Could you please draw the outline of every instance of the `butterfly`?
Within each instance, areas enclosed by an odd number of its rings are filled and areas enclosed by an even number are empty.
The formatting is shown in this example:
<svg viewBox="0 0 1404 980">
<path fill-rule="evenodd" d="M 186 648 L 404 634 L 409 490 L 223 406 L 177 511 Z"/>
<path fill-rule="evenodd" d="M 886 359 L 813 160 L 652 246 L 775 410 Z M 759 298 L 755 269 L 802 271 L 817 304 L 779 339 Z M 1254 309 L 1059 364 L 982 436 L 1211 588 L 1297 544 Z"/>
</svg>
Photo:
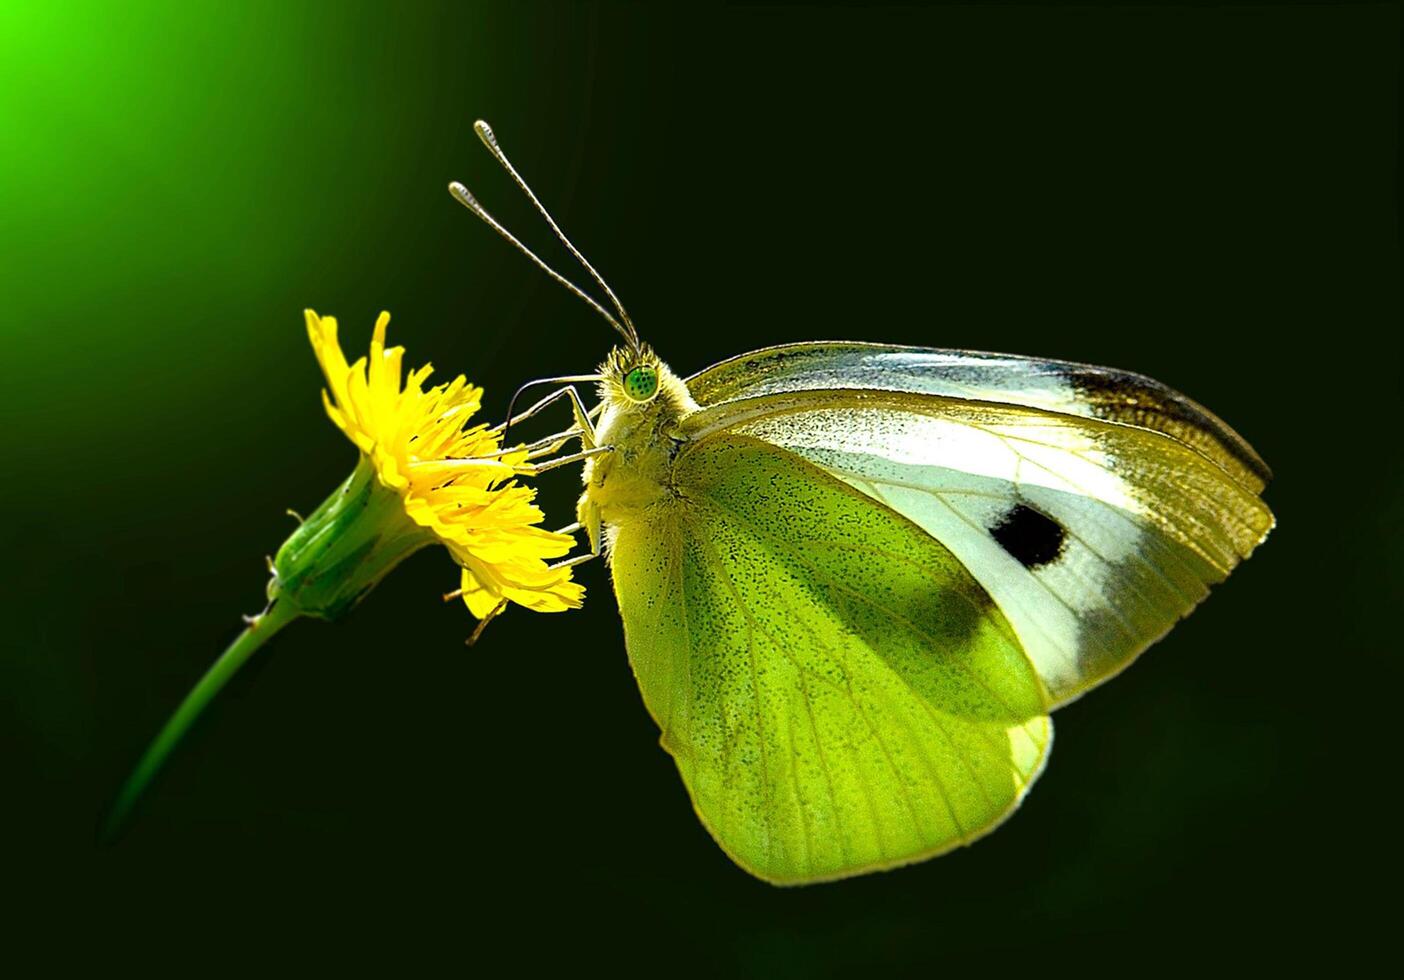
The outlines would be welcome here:
<svg viewBox="0 0 1404 980">
<path fill-rule="evenodd" d="M 1189 398 L 1147 377 L 1121 370 L 1029 357 L 856 342 L 791 343 L 737 356 L 684 379 L 642 341 L 621 302 L 555 223 L 505 156 L 488 125 L 478 122 L 476 132 L 611 301 L 613 314 L 540 260 L 490 216 L 461 183 L 450 185 L 455 197 L 609 321 L 624 338 L 595 374 L 546 379 L 562 386 L 506 424 L 530 417 L 561 398 L 571 401 L 574 426 L 531 446 L 543 456 L 578 437 L 582 450 L 542 465 L 582 462 L 584 486 L 572 532 L 585 532 L 593 555 L 608 561 L 632 670 L 699 817 L 725 853 L 750 874 L 779 885 L 839 879 L 931 858 L 989 833 L 1014 812 L 1046 764 L 1054 735 L 1050 713 L 1117 674 L 1189 612 L 1266 538 L 1275 518 L 1260 497 L 1271 472 L 1242 436 Z M 575 384 L 596 381 L 599 403 L 588 409 Z"/>
</svg>

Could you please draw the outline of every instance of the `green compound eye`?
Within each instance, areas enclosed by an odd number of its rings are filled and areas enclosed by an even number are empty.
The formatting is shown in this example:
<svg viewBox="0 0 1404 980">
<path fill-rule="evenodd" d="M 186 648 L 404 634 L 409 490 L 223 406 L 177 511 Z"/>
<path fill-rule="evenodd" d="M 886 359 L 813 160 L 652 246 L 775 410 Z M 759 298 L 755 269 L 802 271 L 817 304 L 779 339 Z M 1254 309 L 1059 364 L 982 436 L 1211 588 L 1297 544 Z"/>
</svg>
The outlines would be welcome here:
<svg viewBox="0 0 1404 980">
<path fill-rule="evenodd" d="M 626 394 L 630 399 L 639 402 L 645 402 L 649 400 L 656 394 L 658 387 L 658 373 L 653 367 L 645 366 L 640 366 L 632 369 L 626 374 L 623 380 L 623 387 Z"/>
</svg>

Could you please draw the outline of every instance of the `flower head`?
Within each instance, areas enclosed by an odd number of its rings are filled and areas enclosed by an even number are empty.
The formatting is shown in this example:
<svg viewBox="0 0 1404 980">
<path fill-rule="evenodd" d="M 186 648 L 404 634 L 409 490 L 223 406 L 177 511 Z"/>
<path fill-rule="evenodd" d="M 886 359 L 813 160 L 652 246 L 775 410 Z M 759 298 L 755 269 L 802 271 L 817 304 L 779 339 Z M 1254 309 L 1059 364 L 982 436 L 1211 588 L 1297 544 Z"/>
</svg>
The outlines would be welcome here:
<svg viewBox="0 0 1404 980">
<path fill-rule="evenodd" d="M 403 349 L 384 347 L 389 314 L 380 314 L 368 354 L 349 366 L 338 343 L 336 320 L 305 311 L 309 337 L 329 384 L 323 393 L 326 412 L 361 452 L 355 471 L 288 537 L 272 560 L 267 607 L 258 615 L 245 618 L 246 628 L 194 687 L 145 752 L 118 795 L 101 833 L 109 841 L 118 834 L 147 785 L 209 701 L 273 635 L 300 616 L 334 619 L 350 609 L 404 558 L 428 544 L 443 543 L 461 567 L 462 588 L 455 592 L 482 621 L 474 635 L 510 601 L 538 611 L 560 611 L 581 605 L 583 588 L 571 580 L 570 566 L 546 564 L 573 548 L 574 538 L 540 529 L 541 513 L 532 503 L 533 491 L 513 482 L 516 475 L 529 472 L 527 448 L 501 449 L 499 435 L 484 426 L 467 426 L 480 404 L 481 390 L 460 378 L 425 390 L 429 364 L 402 376 Z"/>
<path fill-rule="evenodd" d="M 308 335 L 328 382 L 322 396 L 328 416 L 361 451 L 365 481 L 394 494 L 409 536 L 422 545 L 436 542 L 445 546 L 462 569 L 460 593 L 473 616 L 488 617 L 506 600 L 540 612 L 562 611 L 580 606 L 584 588 L 572 581 L 569 567 L 551 568 L 546 561 L 567 554 L 575 539 L 538 527 L 544 515 L 532 502 L 536 491 L 513 482 L 527 456 L 525 448 L 502 451 L 498 434 L 484 425 L 468 426 L 480 406 L 482 390 L 459 376 L 447 383 L 425 388 L 431 365 L 403 373 L 404 348 L 384 346 L 389 315 L 383 312 L 376 322 L 368 355 L 348 364 L 338 342 L 336 320 L 307 310 Z"/>
</svg>

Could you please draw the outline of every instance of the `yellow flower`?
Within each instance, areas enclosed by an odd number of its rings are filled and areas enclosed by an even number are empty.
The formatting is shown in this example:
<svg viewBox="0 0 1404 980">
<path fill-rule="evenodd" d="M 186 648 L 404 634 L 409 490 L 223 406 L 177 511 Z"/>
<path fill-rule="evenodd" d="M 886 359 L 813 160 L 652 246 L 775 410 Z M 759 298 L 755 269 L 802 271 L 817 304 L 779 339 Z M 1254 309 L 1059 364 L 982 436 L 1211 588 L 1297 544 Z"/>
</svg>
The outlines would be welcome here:
<svg viewBox="0 0 1404 980">
<path fill-rule="evenodd" d="M 544 515 L 532 502 L 536 491 L 513 482 L 528 456 L 524 447 L 503 452 L 498 435 L 483 425 L 467 425 L 480 406 L 482 390 L 460 377 L 425 390 L 430 364 L 403 375 L 404 348 L 384 346 L 389 315 L 382 312 L 374 328 L 368 355 L 348 365 L 338 341 L 336 319 L 305 311 L 309 338 L 328 382 L 322 396 L 328 416 L 361 451 L 364 483 L 374 482 L 395 495 L 404 519 L 403 538 L 417 546 L 436 542 L 445 546 L 462 569 L 460 594 L 473 616 L 488 617 L 506 600 L 543 613 L 580 607 L 584 588 L 572 581 L 570 568 L 550 568 L 546 561 L 566 555 L 576 543 L 573 538 L 538 527 Z M 351 485 L 343 497 L 359 489 Z"/>
<path fill-rule="evenodd" d="M 109 840 L 118 834 L 144 790 L 203 709 L 262 646 L 290 623 L 305 616 L 333 620 L 351 608 L 405 557 L 430 544 L 443 544 L 462 568 L 459 595 L 481 623 L 478 631 L 510 601 L 544 613 L 579 607 L 584 589 L 572 581 L 570 566 L 552 567 L 546 563 L 571 551 L 575 539 L 537 527 L 543 515 L 532 503 L 534 491 L 513 482 L 517 475 L 532 472 L 525 446 L 502 451 L 498 434 L 484 426 L 467 426 L 479 407 L 482 391 L 460 376 L 447 384 L 423 388 L 432 368 L 428 364 L 403 376 L 403 349 L 384 347 L 389 314 L 380 314 L 367 355 L 348 365 L 338 343 L 336 320 L 306 313 L 308 334 L 329 386 L 322 394 L 329 417 L 361 451 L 355 471 L 286 540 L 273 559 L 267 606 L 260 615 L 245 618 L 247 626 L 194 687 L 145 752 L 118 794 L 101 833 Z"/>
</svg>

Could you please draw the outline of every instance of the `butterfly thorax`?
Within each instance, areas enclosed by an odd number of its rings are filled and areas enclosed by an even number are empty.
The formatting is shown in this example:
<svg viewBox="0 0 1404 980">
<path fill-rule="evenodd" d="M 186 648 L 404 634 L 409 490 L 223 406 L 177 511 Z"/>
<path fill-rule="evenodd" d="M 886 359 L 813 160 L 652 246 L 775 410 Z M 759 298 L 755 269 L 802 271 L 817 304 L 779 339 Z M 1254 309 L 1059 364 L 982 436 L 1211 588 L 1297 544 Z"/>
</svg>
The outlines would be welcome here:
<svg viewBox="0 0 1404 980">
<path fill-rule="evenodd" d="M 600 397 L 603 408 L 595 433 L 596 445 L 613 447 L 611 451 L 587 460 L 583 475 L 585 487 L 578 508 L 580 520 L 588 528 L 627 522 L 632 515 L 673 497 L 670 475 L 673 460 L 684 443 L 679 421 L 699 408 L 686 386 L 646 345 L 637 351 L 616 347 L 601 367 Z"/>
</svg>

